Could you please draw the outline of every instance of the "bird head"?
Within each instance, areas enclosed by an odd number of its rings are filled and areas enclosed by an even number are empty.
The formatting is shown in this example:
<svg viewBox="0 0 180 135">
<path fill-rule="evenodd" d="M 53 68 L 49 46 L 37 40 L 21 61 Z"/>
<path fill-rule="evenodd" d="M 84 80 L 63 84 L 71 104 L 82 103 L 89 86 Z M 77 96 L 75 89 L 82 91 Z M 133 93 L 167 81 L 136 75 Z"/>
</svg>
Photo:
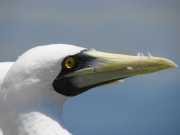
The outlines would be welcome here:
<svg viewBox="0 0 180 135">
<path fill-rule="evenodd" d="M 23 98 L 27 99 L 31 95 L 35 97 L 41 95 L 48 94 L 54 92 L 65 97 L 71 97 L 76 96 L 92 88 L 130 77 L 154 72 L 162 70 L 176 67 L 176 64 L 172 61 L 168 59 L 160 57 L 149 56 L 145 56 L 139 55 L 137 56 L 122 54 L 109 53 L 95 50 L 96 49 L 88 49 L 72 45 L 57 44 L 53 45 L 43 46 L 33 48 L 21 55 L 11 68 L 8 73 L 6 77 L 3 85 L 3 89 L 5 89 L 6 96 L 9 93 L 13 93 L 11 98 L 15 98 L 14 93 L 21 93 L 20 99 Z"/>
</svg>

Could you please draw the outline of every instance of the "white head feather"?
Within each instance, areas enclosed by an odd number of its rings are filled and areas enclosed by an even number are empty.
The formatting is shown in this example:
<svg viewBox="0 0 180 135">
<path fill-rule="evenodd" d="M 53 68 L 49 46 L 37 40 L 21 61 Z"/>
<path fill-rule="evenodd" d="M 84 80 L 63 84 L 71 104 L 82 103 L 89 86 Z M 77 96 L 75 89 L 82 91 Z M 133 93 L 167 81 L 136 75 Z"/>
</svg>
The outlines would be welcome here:
<svg viewBox="0 0 180 135">
<path fill-rule="evenodd" d="M 38 123 L 43 126 L 41 128 L 42 135 L 45 135 L 45 132 L 42 132 L 43 128 L 47 128 L 46 130 L 48 133 L 48 126 L 42 125 L 49 121 L 50 127 L 51 133 L 57 132 L 65 134 L 66 132 L 53 118 L 57 117 L 57 119 L 60 119 L 59 113 L 62 106 L 66 97 L 58 93 L 53 90 L 52 83 L 57 76 L 61 71 L 61 64 L 64 58 L 70 55 L 73 55 L 78 53 L 85 49 L 85 48 L 78 47 L 73 45 L 57 44 L 52 45 L 35 47 L 36 48 L 31 49 L 18 58 L 18 60 L 12 65 L 3 82 L 0 93 L 1 109 L 5 110 L 9 114 L 6 113 L 6 117 L 8 116 L 8 119 L 2 119 L 1 122 L 3 121 L 4 125 L 8 125 L 9 128 L 4 129 L 8 135 L 12 135 L 13 132 L 19 134 L 19 132 L 29 135 L 36 133 L 31 133 L 33 127 L 33 132 L 37 132 L 38 135 L 41 135 L 39 130 L 34 128 L 36 122 L 41 119 Z M 13 119 L 15 121 L 8 122 L 9 119 Z M 18 128 L 15 123 L 20 123 Z M 55 131 L 61 128 L 64 130 L 59 131 Z M 28 129 L 27 126 L 31 126 L 31 129 Z M 32 119 L 28 123 L 28 119 Z M 12 131 L 8 131 L 10 127 Z M 1 117 L 4 117 L 2 112 Z"/>
</svg>

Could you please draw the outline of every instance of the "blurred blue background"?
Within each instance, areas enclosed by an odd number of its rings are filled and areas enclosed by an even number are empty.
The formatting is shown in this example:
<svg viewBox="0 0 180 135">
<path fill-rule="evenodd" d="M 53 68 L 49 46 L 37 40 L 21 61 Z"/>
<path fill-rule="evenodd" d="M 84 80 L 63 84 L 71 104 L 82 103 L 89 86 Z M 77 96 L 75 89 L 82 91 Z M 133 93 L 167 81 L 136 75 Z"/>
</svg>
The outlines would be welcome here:
<svg viewBox="0 0 180 135">
<path fill-rule="evenodd" d="M 73 1 L 67 0 L 0 0 L 0 61 L 15 61 L 18 56 L 26 50 L 35 46 L 52 43 L 62 43 L 75 44 L 89 48 L 94 48 L 105 51 L 135 54 L 138 52 L 150 52 L 154 55 L 167 57 L 173 59 L 178 64 L 180 64 L 180 41 L 179 37 L 180 31 L 180 17 L 179 13 L 180 9 L 180 4 L 178 0 L 75 0 Z M 105 86 L 94 89 L 77 97 L 70 99 L 66 104 L 64 110 L 64 117 L 65 126 L 75 135 L 180 135 L 180 70 L 179 69 L 164 71 L 148 75 L 127 79 L 123 84 Z"/>
</svg>

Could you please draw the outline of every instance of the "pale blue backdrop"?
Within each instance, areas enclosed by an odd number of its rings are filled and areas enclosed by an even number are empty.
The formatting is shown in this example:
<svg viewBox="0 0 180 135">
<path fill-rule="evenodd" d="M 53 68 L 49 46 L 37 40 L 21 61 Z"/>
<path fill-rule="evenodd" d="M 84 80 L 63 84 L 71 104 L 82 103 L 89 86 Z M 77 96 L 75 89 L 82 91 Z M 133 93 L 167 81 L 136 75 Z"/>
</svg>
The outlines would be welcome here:
<svg viewBox="0 0 180 135">
<path fill-rule="evenodd" d="M 180 43 L 179 35 L 180 17 L 179 13 L 180 9 L 180 5 L 179 0 L 0 0 L 0 61 L 14 61 L 22 53 L 33 46 L 52 43 L 66 43 L 75 44 L 90 48 L 94 48 L 106 51 L 115 52 L 120 52 L 134 54 L 141 51 L 145 53 L 150 52 L 154 55 L 168 57 L 180 64 Z M 135 77 L 127 80 L 121 84 L 96 88 L 86 93 L 72 99 L 66 103 L 64 111 L 64 117 L 65 126 L 75 135 L 180 135 L 180 69 L 173 70 L 165 71 L 141 77 Z"/>
</svg>

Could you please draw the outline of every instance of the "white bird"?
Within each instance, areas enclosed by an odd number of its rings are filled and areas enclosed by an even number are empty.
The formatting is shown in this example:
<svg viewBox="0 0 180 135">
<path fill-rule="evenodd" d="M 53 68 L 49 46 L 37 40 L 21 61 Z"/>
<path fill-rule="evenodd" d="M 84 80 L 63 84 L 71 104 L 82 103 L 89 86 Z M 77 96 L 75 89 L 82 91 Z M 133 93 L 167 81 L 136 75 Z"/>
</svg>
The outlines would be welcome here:
<svg viewBox="0 0 180 135">
<path fill-rule="evenodd" d="M 121 54 L 115 54 L 98 51 L 94 49 L 88 49 L 72 45 L 58 44 L 52 44 L 54 45 L 41 46 L 30 49 L 18 58 L 16 62 L 2 63 L 0 65 L 0 135 L 70 135 L 70 133 L 63 127 L 61 119 L 61 114 L 64 102 L 69 98 L 80 94 L 94 87 L 109 83 L 133 76 L 158 71 L 164 69 L 176 67 L 176 64 L 172 61 L 164 58 L 156 57 L 151 57 L 151 58 L 144 56 L 142 59 L 137 56 L 133 56 Z M 131 71 L 128 67 L 131 67 Z"/>
</svg>

